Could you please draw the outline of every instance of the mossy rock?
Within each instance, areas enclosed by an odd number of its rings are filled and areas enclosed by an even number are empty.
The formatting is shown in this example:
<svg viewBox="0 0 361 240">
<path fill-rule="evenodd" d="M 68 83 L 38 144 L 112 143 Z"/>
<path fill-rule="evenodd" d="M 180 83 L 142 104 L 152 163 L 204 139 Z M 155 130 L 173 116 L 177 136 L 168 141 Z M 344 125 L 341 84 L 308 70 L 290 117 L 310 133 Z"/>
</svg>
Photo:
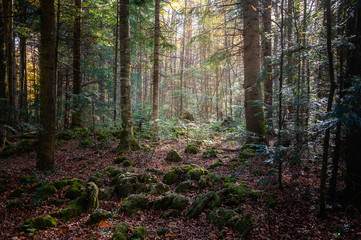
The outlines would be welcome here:
<svg viewBox="0 0 361 240">
<path fill-rule="evenodd" d="M 114 164 L 118 164 L 123 163 L 126 159 L 127 161 L 127 158 L 123 156 L 119 156 L 115 158 L 114 163 Z"/>
<path fill-rule="evenodd" d="M 54 218 L 50 216 L 46 216 L 48 217 L 40 217 L 32 219 L 29 219 L 25 220 L 23 226 L 26 228 L 33 228 L 39 230 L 43 230 L 49 227 L 54 227 L 56 226 L 56 222 Z"/>
<path fill-rule="evenodd" d="M 146 173 L 136 174 L 128 173 L 124 173 L 126 174 L 120 174 L 113 178 L 112 183 L 115 187 L 115 191 L 119 197 L 123 198 L 136 193 L 140 193 L 146 190 L 147 184 L 156 182 L 156 178 Z"/>
<path fill-rule="evenodd" d="M 178 152 L 174 149 L 173 149 L 169 151 L 166 158 L 166 161 L 171 162 L 181 162 L 183 159 Z"/>
<path fill-rule="evenodd" d="M 57 190 L 55 186 L 50 183 L 49 183 L 47 184 L 46 184 L 42 187 L 39 188 L 36 193 L 36 196 L 41 199 L 44 200 L 48 199 L 51 196 L 56 193 L 57 193 Z"/>
<path fill-rule="evenodd" d="M 164 172 L 161 171 L 153 168 L 147 168 L 146 171 L 151 172 L 159 176 L 164 175 Z"/>
<path fill-rule="evenodd" d="M 222 199 L 222 203 L 228 206 L 237 206 L 241 203 L 245 202 L 248 190 L 245 187 L 237 185 L 230 183 L 226 183 L 223 188 L 219 191 L 217 193 L 221 198 Z"/>
<path fill-rule="evenodd" d="M 208 173 L 202 168 L 200 167 L 196 167 L 194 168 L 193 168 L 188 171 L 187 171 L 186 175 L 186 179 L 189 179 L 199 181 L 202 176 Z"/>
<path fill-rule="evenodd" d="M 169 193 L 170 194 L 166 194 L 163 198 L 155 200 L 153 205 L 155 209 L 159 209 L 163 210 L 170 209 L 174 209 L 180 211 L 182 211 L 187 205 L 189 201 L 185 196 L 179 194 Z"/>
<path fill-rule="evenodd" d="M 191 154 L 196 154 L 200 152 L 200 148 L 198 146 L 194 145 L 188 145 L 185 149 L 185 151 L 183 152 Z"/>
<path fill-rule="evenodd" d="M 109 166 L 111 167 L 106 168 L 103 172 L 109 176 L 110 177 L 114 177 L 120 174 L 122 174 L 126 172 L 127 170 L 123 168 L 119 168 L 114 166 Z"/>
<path fill-rule="evenodd" d="M 163 180 L 164 183 L 170 185 L 175 183 L 181 179 L 182 172 L 183 172 L 181 168 L 177 167 L 172 167 L 170 170 L 165 173 Z"/>
<path fill-rule="evenodd" d="M 132 165 L 133 164 L 133 160 L 127 159 L 125 161 L 124 160 L 122 164 L 123 166 L 124 167 L 128 167 Z"/>
<path fill-rule="evenodd" d="M 206 192 L 208 193 L 198 195 L 195 200 L 192 204 L 189 210 L 185 213 L 186 218 L 192 218 L 196 217 L 201 214 L 204 210 L 205 209 L 212 209 L 220 205 L 221 201 L 220 197 L 217 193 L 213 191 Z"/>
<path fill-rule="evenodd" d="M 133 138 L 132 138 L 129 143 L 129 149 L 132 151 L 137 151 L 142 149 L 137 139 Z"/>
<path fill-rule="evenodd" d="M 86 201 L 86 211 L 88 212 L 92 212 L 99 207 L 99 197 L 98 199 L 99 190 L 97 186 L 94 182 L 88 182 L 86 185 L 87 198 L 85 199 Z"/>
<path fill-rule="evenodd" d="M 127 214 L 134 214 L 138 211 L 140 210 L 144 210 L 148 208 L 147 203 L 148 205 L 148 199 L 146 195 L 144 194 L 133 194 L 126 198 L 121 204 L 120 209 Z"/>
<path fill-rule="evenodd" d="M 223 152 L 219 150 L 214 147 L 210 146 L 207 146 L 205 151 L 203 153 L 202 158 L 213 158 L 218 156 L 216 155 L 222 153 Z"/>
<path fill-rule="evenodd" d="M 221 159 L 218 159 L 217 161 L 209 166 L 208 169 L 213 169 L 220 166 L 223 166 L 224 163 L 223 162 Z"/>
<path fill-rule="evenodd" d="M 252 157 L 256 155 L 256 150 L 250 147 L 245 147 L 247 148 L 242 149 L 240 153 L 239 154 L 239 159 L 242 160 L 247 160 L 247 159 Z"/>
<path fill-rule="evenodd" d="M 103 188 L 99 189 L 99 200 L 109 200 L 114 192 L 115 188 L 113 187 L 110 187 L 106 188 L 105 189 Z"/>
<path fill-rule="evenodd" d="M 164 219 L 168 219 L 172 217 L 178 217 L 182 214 L 181 213 L 179 210 L 175 210 L 174 209 L 166 211 L 162 214 L 161 218 Z"/>
<path fill-rule="evenodd" d="M 227 226 L 233 230 L 233 232 L 237 232 L 245 234 L 247 234 L 252 224 L 252 220 L 251 215 L 247 213 L 243 214 L 241 210 L 239 209 L 230 210 L 226 209 L 215 209 L 209 214 L 208 214 L 207 218 L 212 221 L 214 225 L 218 227 L 220 230 Z"/>
<path fill-rule="evenodd" d="M 275 195 L 274 194 L 270 194 L 269 196 L 268 194 L 267 201 L 267 207 L 269 208 L 273 208 L 275 207 L 277 203 L 277 199 Z"/>
<path fill-rule="evenodd" d="M 178 185 L 175 190 L 175 191 L 179 193 L 184 192 L 188 190 L 189 190 L 190 186 L 190 185 L 189 181 L 184 181 L 179 184 Z"/>
<path fill-rule="evenodd" d="M 90 216 L 86 223 L 87 225 L 91 225 L 96 224 L 103 220 L 105 220 L 111 218 L 111 213 L 105 210 L 101 209 L 97 209 L 93 211 L 93 212 Z"/>
<path fill-rule="evenodd" d="M 157 195 L 165 193 L 169 191 L 170 190 L 169 186 L 163 183 L 159 182 L 160 183 L 156 183 L 148 184 L 145 191 L 146 192 L 153 195 Z"/>
<path fill-rule="evenodd" d="M 54 199 L 51 203 L 56 206 L 62 206 L 66 201 L 67 200 L 61 199 Z"/>
<path fill-rule="evenodd" d="M 89 177 L 88 182 L 93 182 L 99 187 L 101 187 L 103 185 L 104 175 L 105 174 L 100 173 L 97 173 L 93 174 L 93 175 Z"/>
<path fill-rule="evenodd" d="M 66 197 L 72 200 L 75 199 L 81 195 L 81 193 L 84 189 L 84 188 L 83 184 L 79 181 L 76 181 L 72 182 L 71 186 L 67 189 L 66 193 Z"/>
<path fill-rule="evenodd" d="M 202 176 L 198 183 L 199 187 L 202 189 L 206 187 L 207 186 L 212 186 L 217 183 L 223 181 L 225 179 L 224 176 L 218 174 L 210 173 L 208 175 Z"/>
<path fill-rule="evenodd" d="M 137 239 L 144 240 L 148 235 L 146 228 L 142 227 L 133 227 L 127 224 L 123 223 L 118 223 L 115 228 L 111 239 L 116 240 L 133 240 Z"/>
</svg>

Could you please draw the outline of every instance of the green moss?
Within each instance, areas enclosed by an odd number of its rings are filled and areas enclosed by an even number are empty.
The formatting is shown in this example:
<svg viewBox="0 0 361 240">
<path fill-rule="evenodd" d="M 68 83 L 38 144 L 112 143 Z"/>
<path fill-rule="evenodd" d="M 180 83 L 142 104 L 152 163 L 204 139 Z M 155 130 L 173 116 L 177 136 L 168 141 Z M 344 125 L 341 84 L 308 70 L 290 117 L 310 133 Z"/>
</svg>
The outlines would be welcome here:
<svg viewBox="0 0 361 240">
<path fill-rule="evenodd" d="M 132 165 L 133 163 L 133 161 L 129 159 L 127 159 L 123 162 L 122 166 L 123 164 L 123 167 L 128 167 Z"/>
<path fill-rule="evenodd" d="M 146 195 L 142 194 L 138 195 L 135 194 L 131 195 L 122 202 L 120 207 L 121 211 L 122 211 L 128 214 L 134 214 L 138 211 L 147 209 L 147 207 L 148 199 Z"/>
<path fill-rule="evenodd" d="M 207 185 L 210 186 L 214 185 L 215 184 L 224 180 L 224 176 L 217 174 L 211 173 L 204 176 L 202 176 L 198 183 L 199 187 L 202 189 L 206 187 Z"/>
<path fill-rule="evenodd" d="M 66 197 L 72 200 L 75 199 L 80 196 L 81 193 L 84 189 L 84 187 L 81 182 L 77 181 L 73 181 L 75 182 L 72 182 L 71 186 L 67 189 L 66 193 Z"/>
<path fill-rule="evenodd" d="M 108 167 L 108 168 L 104 170 L 104 173 L 111 177 L 114 177 L 118 175 L 118 174 L 122 174 L 126 172 L 126 169 L 120 168 L 113 166 L 112 166 Z"/>
<path fill-rule="evenodd" d="M 217 161 L 209 166 L 208 169 L 213 169 L 219 166 L 222 166 L 223 165 L 223 161 L 220 159 L 217 160 Z"/>
<path fill-rule="evenodd" d="M 70 140 L 74 138 L 76 138 L 76 137 L 72 131 L 66 131 L 64 132 L 59 132 L 56 134 L 56 138 L 59 140 L 69 141 Z"/>
<path fill-rule="evenodd" d="M 185 149 L 185 151 L 183 152 L 191 154 L 196 154 L 200 152 L 200 148 L 198 146 L 194 145 L 188 145 Z"/>
<path fill-rule="evenodd" d="M 79 146 L 84 148 L 89 147 L 94 143 L 89 139 L 83 139 L 83 140 L 79 142 Z"/>
<path fill-rule="evenodd" d="M 63 199 L 55 199 L 52 201 L 52 205 L 53 204 L 56 206 L 62 206 L 66 201 Z"/>
<path fill-rule="evenodd" d="M 134 228 L 133 235 L 132 233 L 131 239 L 145 239 L 147 237 L 148 233 L 146 229 L 147 228 L 141 227 L 136 227 L 138 228 Z"/>
<path fill-rule="evenodd" d="M 188 200 L 185 196 L 178 194 L 168 193 L 170 194 L 166 194 L 163 198 L 155 200 L 154 203 L 154 208 L 157 209 L 165 210 L 171 208 L 169 209 L 173 209 L 181 211 L 187 206 L 188 202 Z"/>
<path fill-rule="evenodd" d="M 127 224 L 123 223 L 118 223 L 115 228 L 111 239 L 116 240 L 133 240 L 137 239 L 144 240 L 148 235 L 148 234 L 147 230 L 143 227 L 133 227 Z"/>
<path fill-rule="evenodd" d="M 214 147 L 210 146 L 207 146 L 206 150 L 203 153 L 202 158 L 213 158 L 218 156 L 216 155 L 222 153 L 222 152 Z"/>
<path fill-rule="evenodd" d="M 203 212 L 204 209 L 212 209 L 216 207 L 221 203 L 221 199 L 218 194 L 212 191 L 210 191 L 205 194 L 201 194 L 197 196 L 195 200 L 192 204 L 190 208 L 186 213 L 185 216 L 188 218 L 192 218 L 196 217 Z"/>
<path fill-rule="evenodd" d="M 164 219 L 168 219 L 172 217 L 179 217 L 181 213 L 179 210 L 168 210 L 170 211 L 166 211 L 162 214 L 161 218 Z"/>
<path fill-rule="evenodd" d="M 108 187 L 110 188 L 100 189 L 99 190 L 99 200 L 109 200 L 114 192 L 114 189 L 116 188 L 112 187 Z"/>
<path fill-rule="evenodd" d="M 123 156 L 118 156 L 116 159 L 115 157 L 114 164 L 118 164 L 123 163 L 126 159 L 127 161 L 127 158 Z"/>
<path fill-rule="evenodd" d="M 247 159 L 252 157 L 256 155 L 256 153 L 255 149 L 254 149 L 250 147 L 245 147 L 247 148 L 242 149 L 240 153 L 239 154 L 239 159 L 242 160 L 247 160 Z"/>
<path fill-rule="evenodd" d="M 161 171 L 153 168 L 147 168 L 146 171 L 151 172 L 159 176 L 163 175 L 165 174 Z"/>
<path fill-rule="evenodd" d="M 182 169 L 178 167 L 173 167 L 167 172 L 166 172 L 164 177 L 163 180 L 164 183 L 170 185 L 175 183 L 179 180 L 181 179 Z"/>
<path fill-rule="evenodd" d="M 247 197 L 251 198 L 252 200 L 256 200 L 262 197 L 262 196 L 261 192 L 256 191 L 252 190 L 248 190 L 247 193 Z"/>
<path fill-rule="evenodd" d="M 147 193 L 154 195 L 162 194 L 168 192 L 170 190 L 169 186 L 163 183 L 159 182 L 160 183 L 156 183 L 148 184 L 146 190 Z"/>
<path fill-rule="evenodd" d="M 245 202 L 245 198 L 247 195 L 247 190 L 245 187 L 229 183 L 226 183 L 223 188 L 219 191 L 217 193 L 221 198 L 222 199 L 222 203 L 229 206 L 238 206 L 240 203 Z"/>
<path fill-rule="evenodd" d="M 113 178 L 112 183 L 115 187 L 115 191 L 119 197 L 123 198 L 128 196 L 132 194 L 139 193 L 146 191 L 147 188 L 147 184 L 156 182 L 156 178 L 155 178 L 150 175 L 146 173 L 137 174 L 131 173 L 126 173 L 124 174 L 120 174 Z"/>
<path fill-rule="evenodd" d="M 98 223 L 103 220 L 105 220 L 109 218 L 111 218 L 111 213 L 102 209 L 96 209 L 90 216 L 86 223 L 88 225 L 92 225 Z"/>
<path fill-rule="evenodd" d="M 178 152 L 174 149 L 173 149 L 169 151 L 166 158 L 166 161 L 171 162 L 181 162 L 183 159 Z"/>
<path fill-rule="evenodd" d="M 269 208 L 273 208 L 275 207 L 277 203 L 277 199 L 275 195 L 274 194 L 270 194 L 269 196 L 268 194 L 267 207 Z"/>
<path fill-rule="evenodd" d="M 93 174 L 93 175 L 89 177 L 88 182 L 93 182 L 99 187 L 101 187 L 103 183 L 103 179 L 104 175 L 101 173 L 97 173 Z"/>
<path fill-rule="evenodd" d="M 43 230 L 49 227 L 54 227 L 56 226 L 56 222 L 54 218 L 50 216 L 46 217 L 40 217 L 32 219 L 28 219 L 24 221 L 24 225 L 23 226 L 27 228 L 34 228 L 39 230 Z"/>
<path fill-rule="evenodd" d="M 201 177 L 201 176 L 206 174 L 206 172 L 203 168 L 199 167 L 197 167 L 190 169 L 186 174 L 186 178 L 189 179 L 199 181 Z"/>
<path fill-rule="evenodd" d="M 130 141 L 129 144 L 129 149 L 132 151 L 136 151 L 141 150 L 141 147 L 138 141 L 138 140 L 133 137 Z"/>
<path fill-rule="evenodd" d="M 50 183 L 48 183 L 38 189 L 36 194 L 38 198 L 43 199 L 41 200 L 45 200 L 47 199 L 52 195 L 56 193 L 57 193 L 57 189 Z"/>
<path fill-rule="evenodd" d="M 180 185 L 179 183 L 175 190 L 176 192 L 181 193 L 179 192 L 184 192 L 188 190 L 189 190 L 190 186 L 189 182 L 187 181 L 183 181 L 185 182 L 181 182 Z"/>
<path fill-rule="evenodd" d="M 93 182 L 88 182 L 86 185 L 87 198 L 86 199 L 86 211 L 88 212 L 92 212 L 99 207 L 99 201 L 98 197 L 99 191 L 97 185 Z"/>
</svg>

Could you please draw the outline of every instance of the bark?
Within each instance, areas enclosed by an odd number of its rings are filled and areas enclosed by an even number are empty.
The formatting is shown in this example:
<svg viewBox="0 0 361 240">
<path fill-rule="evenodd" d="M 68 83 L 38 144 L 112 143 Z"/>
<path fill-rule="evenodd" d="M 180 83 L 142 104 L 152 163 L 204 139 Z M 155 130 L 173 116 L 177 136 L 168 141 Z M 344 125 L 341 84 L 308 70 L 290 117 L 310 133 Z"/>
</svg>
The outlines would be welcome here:
<svg viewBox="0 0 361 240">
<path fill-rule="evenodd" d="M 81 84 L 82 80 L 81 76 L 81 14 L 82 0 L 75 0 L 75 16 L 74 20 L 73 39 L 73 94 L 76 96 L 74 100 L 74 112 L 72 116 L 72 128 L 81 127 L 82 125 L 82 117 L 81 100 L 79 94 L 81 94 Z"/>
<path fill-rule="evenodd" d="M 115 41 L 115 50 L 114 69 L 114 93 L 113 112 L 113 119 L 114 123 L 116 122 L 117 118 L 117 93 L 118 69 L 118 45 L 119 37 L 118 39 L 119 33 L 119 3 L 117 0 L 116 5 L 116 22 Z"/>
<path fill-rule="evenodd" d="M 160 0 L 155 0 L 155 19 L 154 40 L 154 54 L 153 75 L 153 122 L 154 120 L 153 127 L 153 128 L 156 133 L 158 126 L 157 121 L 159 117 L 159 67 L 160 69 L 159 62 L 159 49 L 160 27 Z"/>
<path fill-rule="evenodd" d="M 39 140 L 37 152 L 37 168 L 44 170 L 54 169 L 55 130 L 56 125 L 55 110 L 56 99 L 55 90 L 55 68 L 54 64 L 55 54 L 55 17 L 54 0 L 42 0 L 41 3 L 40 31 L 41 35 L 40 48 L 40 123 L 43 129 L 39 133 Z"/>
<path fill-rule="evenodd" d="M 27 75 L 26 66 L 27 68 L 26 59 L 26 39 L 24 36 L 20 36 L 20 41 L 19 45 L 20 51 L 20 64 L 19 68 L 20 92 L 20 101 L 19 99 L 20 104 L 20 108 L 23 113 L 22 114 L 21 119 L 25 120 L 26 119 L 28 114 L 27 113 Z"/>
<path fill-rule="evenodd" d="M 243 32 L 244 40 L 244 78 L 245 102 L 246 130 L 256 134 L 258 138 L 258 141 L 263 141 L 265 128 L 264 127 L 264 117 L 263 110 L 261 105 L 262 101 L 262 93 L 260 84 L 258 80 L 260 71 L 260 40 L 259 19 L 258 4 L 258 0 L 245 1 L 243 6 L 244 22 L 244 28 Z"/>
<path fill-rule="evenodd" d="M 121 91 L 120 102 L 120 108 L 122 124 L 121 135 L 119 146 L 120 149 L 125 149 L 129 148 L 130 141 L 134 138 L 133 133 L 132 113 L 131 102 L 131 96 L 130 73 L 130 46 L 129 11 L 129 0 L 120 0 L 119 25 L 120 66 L 120 87 Z"/>
</svg>

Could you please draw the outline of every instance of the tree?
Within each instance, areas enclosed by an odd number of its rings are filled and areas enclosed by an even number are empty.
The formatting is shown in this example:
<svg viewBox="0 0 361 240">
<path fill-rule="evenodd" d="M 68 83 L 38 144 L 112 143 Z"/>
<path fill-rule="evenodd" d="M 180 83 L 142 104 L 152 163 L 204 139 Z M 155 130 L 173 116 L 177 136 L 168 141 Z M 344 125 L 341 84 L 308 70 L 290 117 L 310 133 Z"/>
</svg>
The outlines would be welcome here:
<svg viewBox="0 0 361 240">
<path fill-rule="evenodd" d="M 160 27 L 160 20 L 159 22 L 160 14 L 160 0 L 155 0 L 155 19 L 154 40 L 154 54 L 153 75 L 153 114 L 154 128 L 156 131 L 157 127 L 157 121 L 159 117 L 159 49 Z"/>
<path fill-rule="evenodd" d="M 74 20 L 73 43 L 73 93 L 75 97 L 74 104 L 75 111 L 72 116 L 72 127 L 82 127 L 82 122 L 81 103 L 80 105 L 81 100 L 79 95 L 81 92 L 81 86 L 82 82 L 81 73 L 81 14 L 82 0 L 75 0 L 75 16 Z"/>
<path fill-rule="evenodd" d="M 251 0 L 249 1 L 245 1 L 243 6 L 244 22 L 243 37 L 244 35 L 244 56 L 243 60 L 244 64 L 244 79 L 245 101 L 246 130 L 256 134 L 263 142 L 264 132 L 265 132 L 264 117 L 262 105 L 262 95 L 260 83 L 258 80 L 260 71 L 260 49 L 259 38 L 260 36 L 259 23 L 258 0 Z"/>
<path fill-rule="evenodd" d="M 37 160 L 36 167 L 42 170 L 53 169 L 54 167 L 55 132 L 56 125 L 55 110 L 56 103 L 55 90 L 55 85 L 56 83 L 55 76 L 55 13 L 54 0 L 42 0 L 40 8 L 41 12 L 40 25 L 41 40 L 40 43 L 40 123 L 42 128 L 39 132 L 39 141 L 37 151 Z"/>
</svg>

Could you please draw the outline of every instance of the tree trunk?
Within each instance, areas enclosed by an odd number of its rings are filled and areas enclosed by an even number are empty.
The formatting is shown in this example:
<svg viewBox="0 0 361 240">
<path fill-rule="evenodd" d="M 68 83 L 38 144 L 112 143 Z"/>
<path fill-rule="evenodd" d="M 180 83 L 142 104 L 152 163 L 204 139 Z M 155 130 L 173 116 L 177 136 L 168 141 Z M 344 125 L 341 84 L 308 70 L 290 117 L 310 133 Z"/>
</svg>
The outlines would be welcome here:
<svg viewBox="0 0 361 240">
<path fill-rule="evenodd" d="M 114 69 L 114 91 L 113 113 L 113 119 L 114 123 L 116 123 L 117 117 L 117 93 L 118 69 L 118 45 L 119 37 L 118 39 L 119 33 L 119 3 L 117 0 L 116 5 L 116 23 L 115 42 L 115 50 Z"/>
<path fill-rule="evenodd" d="M 44 170 L 53 169 L 54 167 L 55 132 L 56 123 L 55 114 L 55 106 L 56 102 L 55 91 L 55 69 L 54 65 L 55 53 L 55 17 L 54 0 L 41 0 L 41 7 L 40 30 L 41 35 L 40 50 L 40 123 L 43 129 L 39 133 L 39 140 L 37 152 L 37 168 Z"/>
<path fill-rule="evenodd" d="M 157 121 L 159 117 L 159 48 L 160 26 L 160 0 L 155 0 L 155 19 L 154 40 L 154 54 L 153 75 L 153 125 L 153 129 L 156 133 L 158 126 Z"/>
<path fill-rule="evenodd" d="M 74 20 L 73 43 L 73 94 L 75 95 L 74 104 L 74 112 L 72 116 L 72 128 L 81 127 L 82 125 L 82 111 L 80 95 L 81 91 L 81 84 L 82 80 L 81 76 L 81 16 L 82 0 L 75 0 L 75 16 Z"/>
<path fill-rule="evenodd" d="M 273 89 L 272 72 L 272 64 L 269 58 L 272 54 L 272 44 L 270 35 L 271 33 L 271 10 L 272 4 L 271 0 L 264 0 L 264 12 L 262 20 L 263 20 L 263 29 L 264 33 L 263 46 L 263 67 L 266 71 L 266 77 L 264 81 L 264 102 L 266 113 L 266 121 L 268 126 L 272 127 L 272 93 Z"/>
<path fill-rule="evenodd" d="M 121 90 L 120 103 L 120 108 L 122 124 L 121 137 L 118 148 L 121 149 L 128 149 L 131 141 L 134 138 L 133 133 L 132 112 L 131 103 L 131 96 L 130 73 L 130 37 L 129 14 L 129 0 L 120 0 L 119 25 L 120 66 L 120 86 Z"/>
<path fill-rule="evenodd" d="M 264 119 L 263 110 L 261 105 L 262 101 L 262 93 L 260 84 L 258 80 L 260 71 L 260 41 L 259 19 L 258 4 L 258 0 L 245 1 L 243 6 L 244 18 L 244 28 L 243 32 L 244 40 L 244 56 L 243 60 L 244 64 L 244 78 L 245 102 L 246 130 L 255 134 L 258 139 L 257 141 L 263 141 L 265 128 L 264 127 Z"/>
<path fill-rule="evenodd" d="M 8 91 L 7 92 L 7 103 L 10 108 L 14 108 L 15 106 L 15 92 L 13 79 L 14 73 L 14 66 L 13 49 L 14 41 L 13 36 L 14 38 L 13 31 L 13 19 L 12 15 L 13 13 L 12 8 L 13 8 L 12 4 L 12 0 L 4 0 L 3 2 L 2 0 L 3 6 L 3 10 L 2 15 L 6 17 L 3 18 L 5 48 L 6 70 L 6 83 Z"/>
</svg>

